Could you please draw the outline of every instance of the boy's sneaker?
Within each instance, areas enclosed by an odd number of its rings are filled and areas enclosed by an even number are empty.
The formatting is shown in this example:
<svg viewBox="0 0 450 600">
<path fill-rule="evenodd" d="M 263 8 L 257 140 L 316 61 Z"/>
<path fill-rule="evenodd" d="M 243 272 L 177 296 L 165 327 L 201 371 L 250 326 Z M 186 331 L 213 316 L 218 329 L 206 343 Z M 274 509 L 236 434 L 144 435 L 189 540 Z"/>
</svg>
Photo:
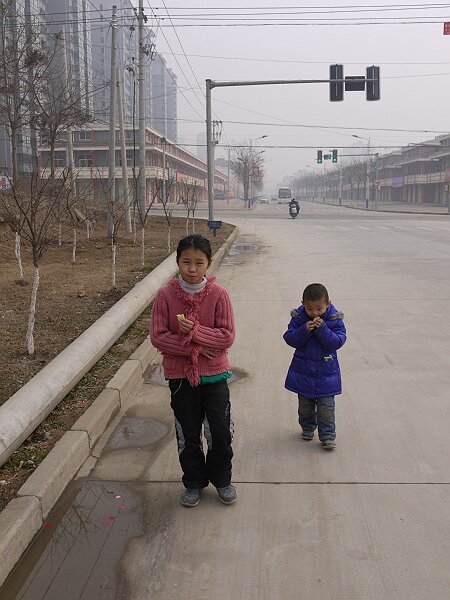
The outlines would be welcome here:
<svg viewBox="0 0 450 600">
<path fill-rule="evenodd" d="M 326 439 L 322 441 L 322 445 L 325 450 L 332 450 L 336 448 L 336 445 L 335 440 L 331 439 Z"/>
<path fill-rule="evenodd" d="M 314 431 L 308 431 L 302 430 L 301 437 L 304 440 L 309 441 L 313 440 L 314 436 Z"/>
<path fill-rule="evenodd" d="M 219 494 L 219 499 L 222 503 L 227 504 L 231 504 L 237 500 L 237 496 L 236 489 L 231 484 L 221 488 L 217 488 L 218 496 Z"/>
<path fill-rule="evenodd" d="M 198 505 L 200 501 L 201 491 L 200 489 L 192 488 L 186 488 L 182 494 L 180 502 L 183 506 L 188 507 L 194 507 Z"/>
</svg>

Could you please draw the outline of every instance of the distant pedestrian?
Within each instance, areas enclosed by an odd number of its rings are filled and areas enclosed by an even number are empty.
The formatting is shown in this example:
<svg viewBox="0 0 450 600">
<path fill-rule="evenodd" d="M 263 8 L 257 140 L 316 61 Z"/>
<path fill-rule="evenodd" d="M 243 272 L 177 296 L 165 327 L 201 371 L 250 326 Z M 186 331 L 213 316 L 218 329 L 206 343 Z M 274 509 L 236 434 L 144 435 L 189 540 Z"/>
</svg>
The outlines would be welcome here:
<svg viewBox="0 0 450 600">
<path fill-rule="evenodd" d="M 335 404 L 335 396 L 341 393 L 341 377 L 337 354 L 337 350 L 342 347 L 346 340 L 346 330 L 343 320 L 343 315 L 331 304 L 327 290 L 321 283 L 314 283 L 307 286 L 303 292 L 302 305 L 291 312 L 291 321 L 283 337 L 287 344 L 296 349 L 286 378 L 285 387 L 289 390 L 298 394 L 298 417 L 302 432 L 301 437 L 308 441 L 312 440 L 316 429 L 324 449 L 331 450 L 336 447 Z"/>
<path fill-rule="evenodd" d="M 233 451 L 231 446 L 233 430 L 229 390 L 227 380 L 232 376 L 227 352 L 233 343 L 235 335 L 233 308 L 227 291 L 216 283 L 215 277 L 206 277 L 206 272 L 211 263 L 211 248 L 209 240 L 199 235 L 192 235 L 180 240 L 177 250 L 177 262 L 180 274 L 160 289 L 153 306 L 151 336 L 152 344 L 162 352 L 165 377 L 168 381 L 171 394 L 171 406 L 174 411 L 179 458 L 183 474 L 182 481 L 186 488 L 181 497 L 181 505 L 192 508 L 199 503 L 202 489 L 211 482 L 217 489 L 220 501 L 229 505 L 237 499 L 236 490 L 231 484 L 232 462 Z M 207 442 L 208 448 L 206 459 L 203 451 L 202 426 Z"/>
</svg>

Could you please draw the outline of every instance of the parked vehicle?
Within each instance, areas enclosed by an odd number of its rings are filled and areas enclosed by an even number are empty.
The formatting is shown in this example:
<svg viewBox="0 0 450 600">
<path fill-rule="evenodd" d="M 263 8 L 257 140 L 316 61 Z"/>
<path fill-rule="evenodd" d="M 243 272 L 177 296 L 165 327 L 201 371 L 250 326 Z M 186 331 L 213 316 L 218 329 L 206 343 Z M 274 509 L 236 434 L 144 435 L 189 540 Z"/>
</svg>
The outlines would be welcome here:
<svg viewBox="0 0 450 600">
<path fill-rule="evenodd" d="M 269 198 L 265 197 L 261 197 L 259 201 L 261 205 L 262 204 L 269 204 Z"/>
</svg>

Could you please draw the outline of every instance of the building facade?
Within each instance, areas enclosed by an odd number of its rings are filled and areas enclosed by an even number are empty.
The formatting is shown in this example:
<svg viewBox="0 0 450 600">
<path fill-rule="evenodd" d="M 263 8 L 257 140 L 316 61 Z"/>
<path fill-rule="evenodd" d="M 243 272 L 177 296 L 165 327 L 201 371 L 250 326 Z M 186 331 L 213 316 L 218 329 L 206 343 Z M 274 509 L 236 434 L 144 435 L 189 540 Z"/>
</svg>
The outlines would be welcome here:
<svg viewBox="0 0 450 600">
<path fill-rule="evenodd" d="M 199 202 L 205 202 L 207 198 L 207 164 L 193 154 L 164 137 L 159 131 L 146 127 L 146 203 L 160 202 L 158 195 L 163 177 L 163 155 L 165 151 L 166 177 L 173 202 L 182 201 L 183 183 L 187 182 L 197 187 Z M 108 185 L 109 127 L 100 122 L 72 132 L 77 188 L 80 195 L 101 201 L 108 193 Z M 129 187 L 133 188 L 132 182 L 136 180 L 139 170 L 139 150 L 133 141 L 138 138 L 138 131 L 127 125 L 125 134 Z M 118 201 L 123 196 L 122 173 L 119 131 L 117 132 L 115 160 L 116 166 L 116 194 Z M 67 166 L 65 133 L 60 136 L 56 151 L 57 176 Z M 41 146 L 40 151 L 40 167 L 43 177 L 49 177 L 49 146 Z M 214 186 L 215 192 L 223 193 L 227 183 L 227 176 L 216 168 Z"/>
</svg>

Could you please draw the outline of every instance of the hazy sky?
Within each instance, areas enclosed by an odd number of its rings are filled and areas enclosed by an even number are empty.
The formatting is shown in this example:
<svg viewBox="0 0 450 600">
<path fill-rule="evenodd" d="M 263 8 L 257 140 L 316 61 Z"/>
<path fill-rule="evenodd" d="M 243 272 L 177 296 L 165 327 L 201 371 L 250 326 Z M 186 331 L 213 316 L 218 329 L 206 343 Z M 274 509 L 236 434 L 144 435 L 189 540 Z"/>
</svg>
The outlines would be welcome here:
<svg viewBox="0 0 450 600">
<path fill-rule="evenodd" d="M 216 80 L 316 79 L 328 78 L 330 63 L 344 63 L 344 75 L 364 75 L 366 66 L 374 64 L 381 67 L 381 101 L 367 103 L 364 92 L 346 92 L 342 103 L 330 103 L 328 84 L 217 88 L 212 91 L 214 116 L 224 123 L 221 144 L 238 143 L 264 135 L 269 137 L 253 144 L 264 146 L 314 146 L 314 149 L 265 149 L 266 193 L 271 193 L 282 179 L 310 166 L 318 170 L 315 160 L 317 148 L 327 149 L 357 143 L 352 134 L 369 137 L 373 146 L 400 145 L 429 139 L 438 134 L 395 132 L 390 129 L 423 129 L 441 132 L 450 130 L 450 36 L 443 36 L 443 21 L 450 21 L 450 4 L 437 3 L 430 7 L 418 1 L 391 3 L 387 0 L 372 0 L 367 4 L 353 0 L 326 0 L 299 2 L 292 0 L 241 1 L 165 0 L 172 22 L 168 19 L 163 0 L 152 6 L 157 14 L 166 16 L 157 32 L 157 48 L 177 74 L 179 88 L 186 91 L 178 93 L 179 143 L 197 144 L 197 134 L 204 131 L 204 82 L 207 77 Z M 377 21 L 389 19 L 394 25 L 319 26 L 317 21 L 307 21 L 313 25 L 240 27 L 178 27 L 186 23 L 209 23 L 199 18 L 195 21 L 178 17 L 212 13 L 211 8 L 222 8 L 221 15 L 230 15 L 227 23 L 236 23 L 250 12 L 254 20 L 257 13 L 279 13 L 260 15 L 262 22 L 280 22 L 281 13 L 303 11 L 302 15 L 283 15 L 284 23 L 316 18 L 322 23 L 338 23 L 337 18 Z M 398 21 L 430 20 L 438 23 L 402 25 Z M 315 126 L 346 127 L 340 130 L 297 127 L 293 124 Z M 366 131 L 356 128 L 385 128 L 389 131 Z M 192 88 L 197 86 L 193 72 L 201 87 L 195 94 Z M 216 156 L 225 155 L 225 150 L 218 148 Z M 354 6 L 357 12 L 331 12 L 348 10 Z"/>
</svg>

